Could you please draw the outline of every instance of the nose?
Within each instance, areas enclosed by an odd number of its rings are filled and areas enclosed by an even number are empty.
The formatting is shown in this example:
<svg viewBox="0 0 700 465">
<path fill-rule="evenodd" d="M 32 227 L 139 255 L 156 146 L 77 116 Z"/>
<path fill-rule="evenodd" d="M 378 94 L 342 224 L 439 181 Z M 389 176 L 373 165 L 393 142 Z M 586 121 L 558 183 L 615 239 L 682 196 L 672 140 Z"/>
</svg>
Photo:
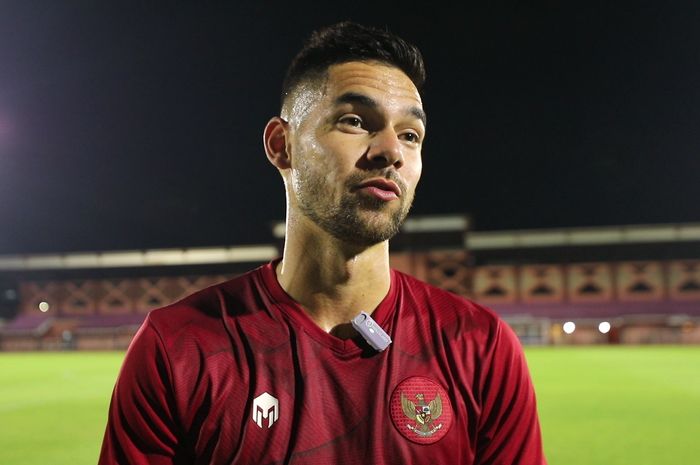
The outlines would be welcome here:
<svg viewBox="0 0 700 465">
<path fill-rule="evenodd" d="M 404 163 L 403 152 L 403 148 L 397 133 L 391 128 L 386 128 L 376 132 L 371 141 L 367 156 L 368 160 L 374 164 L 379 165 L 383 167 L 392 165 L 396 168 L 400 168 Z"/>
</svg>

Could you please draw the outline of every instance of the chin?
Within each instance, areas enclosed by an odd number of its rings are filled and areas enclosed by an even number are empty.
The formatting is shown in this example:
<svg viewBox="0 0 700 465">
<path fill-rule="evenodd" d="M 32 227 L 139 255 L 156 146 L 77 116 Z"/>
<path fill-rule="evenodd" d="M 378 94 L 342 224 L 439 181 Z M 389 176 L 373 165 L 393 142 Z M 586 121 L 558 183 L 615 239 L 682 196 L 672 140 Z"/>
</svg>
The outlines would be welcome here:
<svg viewBox="0 0 700 465">
<path fill-rule="evenodd" d="M 393 217 L 389 217 L 377 218 L 375 214 L 373 218 L 366 218 L 365 221 L 360 220 L 353 227 L 349 228 L 347 236 L 348 242 L 355 243 L 368 246 L 377 244 L 389 240 L 397 234 L 403 221 L 398 221 Z"/>
</svg>

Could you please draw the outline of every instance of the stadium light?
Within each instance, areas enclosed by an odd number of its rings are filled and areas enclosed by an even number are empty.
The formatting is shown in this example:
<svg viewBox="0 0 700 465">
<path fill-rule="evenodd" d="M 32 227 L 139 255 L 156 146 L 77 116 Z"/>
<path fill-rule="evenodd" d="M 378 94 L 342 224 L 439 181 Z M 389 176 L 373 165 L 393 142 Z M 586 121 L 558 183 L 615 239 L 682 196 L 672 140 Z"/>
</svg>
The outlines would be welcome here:
<svg viewBox="0 0 700 465">
<path fill-rule="evenodd" d="M 607 334 L 610 330 L 611 329 L 611 325 L 609 322 L 605 321 L 604 321 L 600 323 L 598 327 L 599 331 L 603 334 Z"/>
<path fill-rule="evenodd" d="M 46 313 L 50 308 L 49 302 L 43 301 L 39 303 L 38 307 L 41 312 Z"/>
<path fill-rule="evenodd" d="M 575 323 L 571 321 L 569 321 L 563 324 L 563 331 L 567 334 L 571 334 L 575 331 L 576 327 Z"/>
</svg>

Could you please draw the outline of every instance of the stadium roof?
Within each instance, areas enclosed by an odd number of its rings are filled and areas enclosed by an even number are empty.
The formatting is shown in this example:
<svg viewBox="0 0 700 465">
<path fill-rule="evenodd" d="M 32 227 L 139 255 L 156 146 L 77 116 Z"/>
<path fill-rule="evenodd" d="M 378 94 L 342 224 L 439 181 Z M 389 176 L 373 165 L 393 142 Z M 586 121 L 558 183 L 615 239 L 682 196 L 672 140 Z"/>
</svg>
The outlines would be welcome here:
<svg viewBox="0 0 700 465">
<path fill-rule="evenodd" d="M 410 234 L 418 233 L 431 234 L 446 232 L 463 232 L 465 249 L 476 251 L 562 247 L 597 246 L 667 243 L 700 242 L 700 223 L 656 225 L 633 225 L 623 226 L 480 232 L 469 231 L 469 218 L 458 216 L 435 216 L 413 217 L 404 224 L 402 232 Z M 16 271 L 152 267 L 262 262 L 269 261 L 280 255 L 279 248 L 273 244 L 196 248 L 156 249 L 121 251 L 104 251 L 46 254 L 0 255 L 0 272 Z M 284 238 L 284 223 L 279 223 L 273 227 L 274 236 L 279 239 Z"/>
</svg>

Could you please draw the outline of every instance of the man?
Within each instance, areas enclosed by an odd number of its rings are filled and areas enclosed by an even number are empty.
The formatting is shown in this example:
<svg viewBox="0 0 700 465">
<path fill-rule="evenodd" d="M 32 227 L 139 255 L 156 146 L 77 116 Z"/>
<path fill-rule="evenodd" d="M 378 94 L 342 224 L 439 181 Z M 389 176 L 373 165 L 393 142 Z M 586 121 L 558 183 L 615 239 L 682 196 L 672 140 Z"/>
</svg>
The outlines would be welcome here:
<svg viewBox="0 0 700 465">
<path fill-rule="evenodd" d="M 114 391 L 100 463 L 147 464 L 199 463 L 214 464 L 544 464 L 534 394 L 522 351 L 512 331 L 489 310 L 389 268 L 388 239 L 396 233 L 409 210 L 421 171 L 421 151 L 426 121 L 419 91 L 425 75 L 419 50 L 389 33 L 345 22 L 315 33 L 290 66 L 284 83 L 281 114 L 268 122 L 263 135 L 267 157 L 283 177 L 287 198 L 286 240 L 283 257 L 242 276 L 205 290 L 168 307 L 151 312 L 130 347 Z"/>
</svg>

